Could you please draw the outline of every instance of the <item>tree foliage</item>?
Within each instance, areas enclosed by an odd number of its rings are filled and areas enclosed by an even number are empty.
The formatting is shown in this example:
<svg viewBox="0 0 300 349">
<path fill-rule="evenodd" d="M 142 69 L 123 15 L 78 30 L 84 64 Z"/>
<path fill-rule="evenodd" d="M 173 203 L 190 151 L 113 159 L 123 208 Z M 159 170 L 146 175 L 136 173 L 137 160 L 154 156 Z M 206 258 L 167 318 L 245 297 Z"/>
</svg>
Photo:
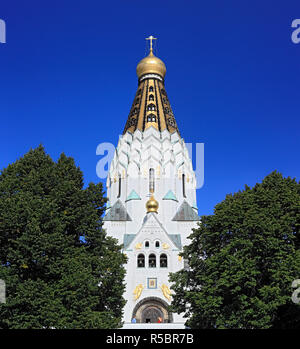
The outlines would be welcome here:
<svg viewBox="0 0 300 349">
<path fill-rule="evenodd" d="M 75 164 L 73 159 L 62 154 L 56 163 L 45 152 L 41 145 L 3 170 L 0 175 L 0 278 L 6 282 L 6 304 L 0 304 L 0 328 L 114 328 L 120 326 L 123 306 L 125 302 L 123 298 L 125 270 L 123 266 L 125 258 L 115 240 L 107 237 L 102 227 L 101 217 L 104 211 L 104 205 L 106 200 L 103 196 L 102 184 L 91 184 L 84 190 L 82 172 Z"/>
<path fill-rule="evenodd" d="M 277 328 L 300 328 L 300 305 L 292 303 L 291 296 L 293 291 L 291 287 L 292 281 L 300 278 L 300 231 L 300 184 L 291 178 L 285 178 L 276 171 L 269 175 L 260 183 L 251 188 L 246 185 L 245 190 L 226 197 L 224 201 L 216 205 L 213 215 L 202 217 L 201 222 L 191 235 L 191 244 L 184 249 L 183 256 L 188 263 L 189 267 L 171 275 L 170 279 L 174 284 L 172 288 L 175 292 L 171 308 L 178 312 L 185 312 L 188 325 L 194 328 L 242 328 L 246 329 Z"/>
</svg>

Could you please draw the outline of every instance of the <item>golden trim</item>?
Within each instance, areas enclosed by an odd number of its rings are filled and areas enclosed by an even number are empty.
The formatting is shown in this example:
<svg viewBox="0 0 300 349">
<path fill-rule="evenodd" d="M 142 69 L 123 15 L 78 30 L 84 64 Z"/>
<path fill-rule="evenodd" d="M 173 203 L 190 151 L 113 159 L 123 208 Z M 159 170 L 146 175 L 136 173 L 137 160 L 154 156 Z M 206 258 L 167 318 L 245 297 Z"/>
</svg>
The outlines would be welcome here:
<svg viewBox="0 0 300 349">
<path fill-rule="evenodd" d="M 170 248 L 169 244 L 165 243 L 162 244 L 163 249 L 169 249 Z"/>
<path fill-rule="evenodd" d="M 140 297 L 142 292 L 144 288 L 145 287 L 141 284 L 140 284 L 138 285 L 137 285 L 133 292 L 134 296 L 135 296 L 134 299 L 135 300 L 136 300 Z"/>
<path fill-rule="evenodd" d="M 138 250 L 142 248 L 142 243 L 138 243 L 135 245 L 135 249 L 139 249 Z"/>
<path fill-rule="evenodd" d="M 164 284 L 163 283 L 161 287 L 160 287 L 166 299 L 170 300 L 172 295 L 171 296 L 171 292 L 168 286 Z"/>
</svg>

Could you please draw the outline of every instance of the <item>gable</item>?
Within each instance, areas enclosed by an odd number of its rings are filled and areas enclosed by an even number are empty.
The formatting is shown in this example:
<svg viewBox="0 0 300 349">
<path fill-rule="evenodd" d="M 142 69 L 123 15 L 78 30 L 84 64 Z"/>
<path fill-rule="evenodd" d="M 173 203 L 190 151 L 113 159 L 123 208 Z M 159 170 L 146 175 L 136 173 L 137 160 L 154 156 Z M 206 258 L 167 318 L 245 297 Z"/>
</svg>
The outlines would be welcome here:
<svg viewBox="0 0 300 349">
<path fill-rule="evenodd" d="M 140 196 L 138 195 L 134 189 L 133 189 L 129 195 L 126 200 L 126 202 L 132 200 L 141 200 Z"/>
<path fill-rule="evenodd" d="M 124 234 L 123 241 L 124 250 L 126 250 L 134 239 L 136 235 L 137 234 Z"/>
<path fill-rule="evenodd" d="M 120 200 L 117 200 L 115 204 L 110 208 L 108 212 L 103 219 L 105 221 L 131 221 L 131 219 L 124 206 Z"/>
<path fill-rule="evenodd" d="M 164 196 L 163 200 L 171 200 L 175 201 L 179 202 L 178 201 L 175 195 L 172 191 L 173 190 L 169 190 L 165 196 Z"/>
<path fill-rule="evenodd" d="M 180 234 L 168 234 L 169 237 L 177 248 L 180 250 L 182 249 L 181 238 Z"/>
<path fill-rule="evenodd" d="M 126 241 L 126 249 L 133 247 L 138 243 L 140 243 L 148 238 L 152 239 L 156 239 L 165 240 L 162 242 L 169 244 L 172 248 L 179 249 L 179 251 L 182 247 L 181 242 L 181 236 L 178 234 L 169 234 L 159 221 L 155 213 L 149 213 L 145 218 L 141 227 L 136 235 L 130 234 L 124 238 L 124 250 Z"/>
<path fill-rule="evenodd" d="M 199 221 L 200 219 L 200 218 L 191 206 L 184 200 L 177 212 L 172 220 L 175 221 Z"/>
</svg>

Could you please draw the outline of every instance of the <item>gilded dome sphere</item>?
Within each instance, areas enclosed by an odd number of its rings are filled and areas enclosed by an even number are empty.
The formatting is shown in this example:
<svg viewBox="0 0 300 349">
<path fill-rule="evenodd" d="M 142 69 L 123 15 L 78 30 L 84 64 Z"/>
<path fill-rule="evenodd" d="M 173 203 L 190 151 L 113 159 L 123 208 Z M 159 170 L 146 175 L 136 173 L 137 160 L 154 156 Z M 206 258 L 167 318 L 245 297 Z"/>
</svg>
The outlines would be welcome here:
<svg viewBox="0 0 300 349">
<path fill-rule="evenodd" d="M 157 202 L 153 196 L 152 195 L 148 201 L 147 201 L 146 205 L 147 213 L 152 212 L 156 212 L 156 214 L 159 206 L 159 203 Z"/>
<path fill-rule="evenodd" d="M 164 78 L 164 77 L 166 73 L 166 67 L 163 61 L 158 58 L 153 54 L 152 50 L 151 49 L 149 55 L 141 60 L 138 64 L 136 70 L 138 78 L 139 78 L 146 74 L 157 74 Z"/>
</svg>

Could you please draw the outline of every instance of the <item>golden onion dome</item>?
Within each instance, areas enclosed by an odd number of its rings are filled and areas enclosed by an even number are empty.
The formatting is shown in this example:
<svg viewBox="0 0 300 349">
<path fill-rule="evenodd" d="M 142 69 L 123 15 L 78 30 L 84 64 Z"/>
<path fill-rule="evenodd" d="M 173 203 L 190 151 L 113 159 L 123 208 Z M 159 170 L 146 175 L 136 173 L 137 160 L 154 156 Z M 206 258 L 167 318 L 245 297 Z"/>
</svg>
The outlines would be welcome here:
<svg viewBox="0 0 300 349">
<path fill-rule="evenodd" d="M 163 79 L 166 73 L 166 67 L 163 61 L 158 58 L 153 54 L 153 50 L 151 48 L 150 51 L 149 55 L 141 60 L 138 64 L 136 70 L 138 78 L 139 80 L 143 75 L 148 74 L 159 74 Z"/>
<path fill-rule="evenodd" d="M 146 205 L 147 213 L 153 212 L 157 213 L 159 205 L 159 204 L 155 199 L 153 195 L 152 195 L 148 201 L 147 201 Z"/>
</svg>

